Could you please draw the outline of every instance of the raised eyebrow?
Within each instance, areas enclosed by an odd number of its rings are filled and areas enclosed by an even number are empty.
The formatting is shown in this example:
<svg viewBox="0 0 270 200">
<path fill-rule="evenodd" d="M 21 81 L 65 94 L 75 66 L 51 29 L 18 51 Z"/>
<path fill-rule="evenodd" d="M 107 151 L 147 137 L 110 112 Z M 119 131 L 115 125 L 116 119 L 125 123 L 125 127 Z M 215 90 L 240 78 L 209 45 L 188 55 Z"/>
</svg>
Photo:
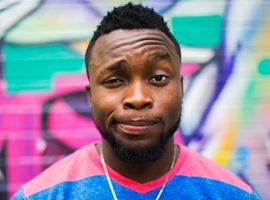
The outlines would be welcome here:
<svg viewBox="0 0 270 200">
<path fill-rule="evenodd" d="M 117 61 L 109 65 L 104 68 L 105 71 L 113 72 L 119 69 L 119 67 L 123 66 L 124 62 L 124 60 L 120 60 L 118 61 Z"/>
<path fill-rule="evenodd" d="M 99 72 L 102 74 L 109 72 L 109 73 L 113 73 L 118 72 L 118 71 L 123 69 L 123 67 L 125 67 L 127 63 L 126 60 L 122 59 L 120 60 L 108 65 L 109 66 L 105 66 L 104 69 L 103 69 Z"/>
<path fill-rule="evenodd" d="M 169 60 L 171 61 L 172 59 L 169 53 L 167 52 L 158 52 L 152 55 L 147 58 L 146 62 L 149 63 L 157 62 L 161 60 Z"/>
</svg>

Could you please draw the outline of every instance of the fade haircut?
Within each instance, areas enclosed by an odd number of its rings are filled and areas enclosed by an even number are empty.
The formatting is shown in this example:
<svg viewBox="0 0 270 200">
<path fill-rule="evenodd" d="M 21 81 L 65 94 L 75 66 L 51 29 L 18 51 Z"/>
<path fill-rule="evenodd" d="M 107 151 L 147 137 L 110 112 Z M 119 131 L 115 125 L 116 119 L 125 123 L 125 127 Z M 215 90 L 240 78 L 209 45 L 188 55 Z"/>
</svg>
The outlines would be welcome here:
<svg viewBox="0 0 270 200">
<path fill-rule="evenodd" d="M 85 60 L 87 76 L 90 81 L 88 66 L 93 47 L 96 41 L 99 37 L 103 35 L 111 32 L 115 30 L 124 29 L 130 30 L 133 29 L 155 29 L 159 30 L 168 36 L 174 44 L 181 61 L 181 52 L 180 47 L 177 41 L 170 31 L 163 17 L 157 13 L 151 8 L 145 7 L 140 4 L 135 5 L 130 2 L 123 6 L 115 7 L 112 11 L 108 12 L 106 16 L 104 16 L 93 35 L 88 45 L 85 55 Z"/>
</svg>

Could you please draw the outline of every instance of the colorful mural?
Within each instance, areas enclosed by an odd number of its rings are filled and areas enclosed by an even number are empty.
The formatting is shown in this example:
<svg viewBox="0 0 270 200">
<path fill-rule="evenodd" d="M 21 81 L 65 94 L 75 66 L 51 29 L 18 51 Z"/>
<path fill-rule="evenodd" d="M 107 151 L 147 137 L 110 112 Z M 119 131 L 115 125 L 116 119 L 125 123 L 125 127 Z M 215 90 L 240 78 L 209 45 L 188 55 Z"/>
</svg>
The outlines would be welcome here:
<svg viewBox="0 0 270 200">
<path fill-rule="evenodd" d="M 268 0 L 247 1 L 243 0 L 168 0 L 164 1 L 150 0 L 132 1 L 153 7 L 165 17 L 174 35 L 181 44 L 183 55 L 183 65 L 181 70 L 184 77 L 185 95 L 183 103 L 183 118 L 175 139 L 231 170 L 253 186 L 262 199 L 270 199 L 270 36 L 270 4 Z M 93 31 L 103 15 L 114 6 L 126 3 L 128 1 L 96 0 L 0 0 L 0 170 L 0 199 L 8 199 L 21 185 L 35 176 L 51 164 L 80 147 L 100 138 L 92 120 L 90 108 L 85 95 L 84 87 L 87 83 L 83 60 L 85 50 Z"/>
</svg>

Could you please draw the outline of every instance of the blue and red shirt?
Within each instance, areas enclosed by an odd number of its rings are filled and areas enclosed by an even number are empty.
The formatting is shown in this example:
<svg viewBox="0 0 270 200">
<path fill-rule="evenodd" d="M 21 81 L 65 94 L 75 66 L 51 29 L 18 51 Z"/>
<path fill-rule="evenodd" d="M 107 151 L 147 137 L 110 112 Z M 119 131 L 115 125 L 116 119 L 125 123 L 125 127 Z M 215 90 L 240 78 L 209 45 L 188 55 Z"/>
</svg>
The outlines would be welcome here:
<svg viewBox="0 0 270 200">
<path fill-rule="evenodd" d="M 12 198 L 14 200 L 28 199 L 33 200 L 45 199 L 58 200 L 62 199 L 69 200 L 81 200 L 85 199 L 98 200 L 106 200 L 113 199 L 102 165 L 100 161 L 100 157 L 95 147 L 96 143 L 92 143 L 68 156 L 50 167 L 38 176 L 23 186 Z M 226 169 L 203 157 L 197 153 L 190 150 L 183 146 L 180 146 L 180 152 L 175 164 L 170 173 L 168 182 L 162 194 L 160 199 L 165 200 L 170 200 L 174 199 L 179 200 L 215 200 L 219 199 L 226 200 L 252 200 L 259 199 L 252 190 L 250 186 L 245 183 Z M 125 199 L 132 200 L 150 200 L 155 199 L 164 182 L 166 175 L 152 181 L 144 183 L 139 183 L 123 176 L 108 166 L 107 167 L 112 181 L 113 187 L 119 200 Z"/>
</svg>

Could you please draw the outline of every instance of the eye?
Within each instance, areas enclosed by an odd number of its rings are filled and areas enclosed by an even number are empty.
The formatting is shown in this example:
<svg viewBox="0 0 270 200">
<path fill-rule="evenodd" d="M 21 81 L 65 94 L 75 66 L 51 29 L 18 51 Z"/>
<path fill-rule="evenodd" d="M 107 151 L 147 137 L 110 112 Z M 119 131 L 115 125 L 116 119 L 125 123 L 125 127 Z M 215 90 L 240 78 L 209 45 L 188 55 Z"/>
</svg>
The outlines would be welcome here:
<svg viewBox="0 0 270 200">
<path fill-rule="evenodd" d="M 125 81 L 123 79 L 119 78 L 110 78 L 110 79 L 103 81 L 103 85 L 106 87 L 111 88 L 113 88 L 121 86 L 125 84 Z"/>
<path fill-rule="evenodd" d="M 169 80 L 169 77 L 165 75 L 157 75 L 153 77 L 148 81 L 152 84 L 158 86 L 162 86 L 167 84 Z"/>
</svg>

